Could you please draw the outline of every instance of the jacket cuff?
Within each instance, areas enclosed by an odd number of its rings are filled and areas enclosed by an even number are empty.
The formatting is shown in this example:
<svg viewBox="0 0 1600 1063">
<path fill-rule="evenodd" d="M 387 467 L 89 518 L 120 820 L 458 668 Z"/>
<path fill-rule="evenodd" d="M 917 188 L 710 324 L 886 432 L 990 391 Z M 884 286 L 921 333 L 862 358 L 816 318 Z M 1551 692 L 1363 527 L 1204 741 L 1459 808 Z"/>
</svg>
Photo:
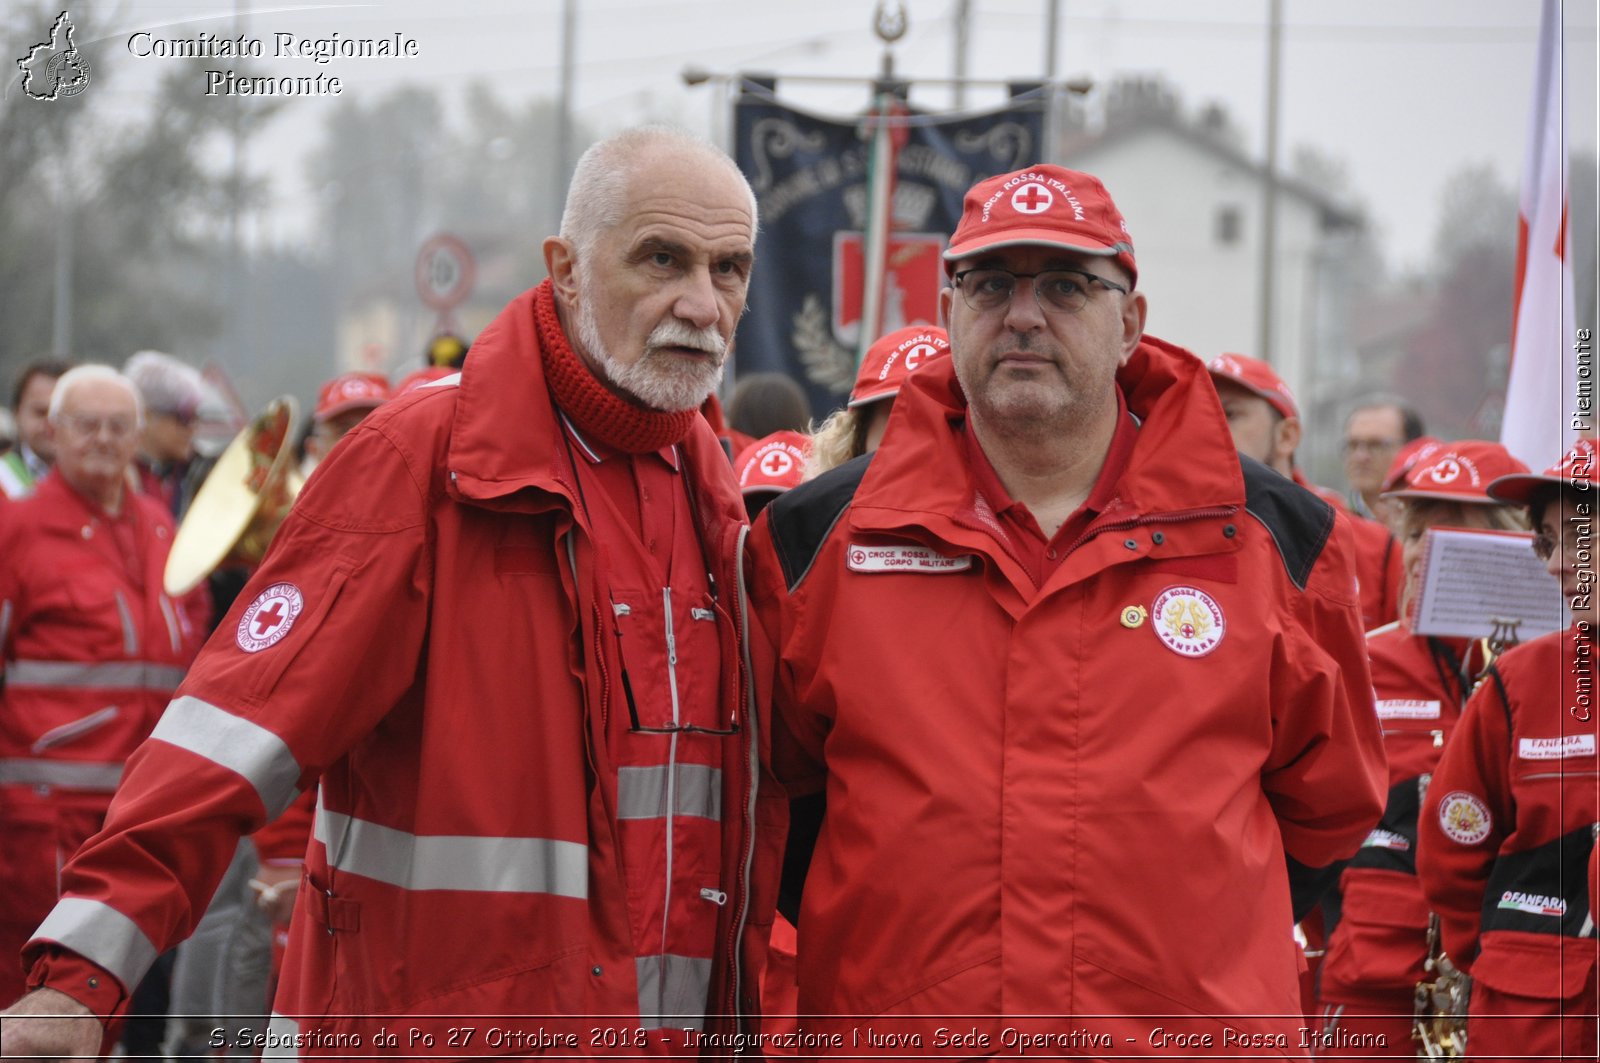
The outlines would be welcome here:
<svg viewBox="0 0 1600 1063">
<path fill-rule="evenodd" d="M 59 946 L 49 946 L 35 961 L 29 973 L 27 983 L 29 989 L 49 988 L 63 993 L 92 1011 L 103 1023 L 126 1012 L 130 996 L 118 979 L 99 966 L 77 954 Z"/>
</svg>

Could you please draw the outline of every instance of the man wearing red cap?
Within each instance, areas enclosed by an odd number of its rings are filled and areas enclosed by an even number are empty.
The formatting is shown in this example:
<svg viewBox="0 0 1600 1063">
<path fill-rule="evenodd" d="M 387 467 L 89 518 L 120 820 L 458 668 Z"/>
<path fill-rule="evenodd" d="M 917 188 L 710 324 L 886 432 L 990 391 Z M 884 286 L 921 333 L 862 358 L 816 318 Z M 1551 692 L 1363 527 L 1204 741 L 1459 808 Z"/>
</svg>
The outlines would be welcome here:
<svg viewBox="0 0 1600 1063">
<path fill-rule="evenodd" d="M 1262 463 L 1313 492 L 1335 508 L 1340 532 L 1351 537 L 1350 549 L 1355 558 L 1360 586 L 1363 627 L 1370 629 L 1395 620 L 1398 614 L 1402 578 L 1401 552 L 1394 537 L 1384 525 L 1349 514 L 1337 493 L 1307 482 L 1293 459 L 1304 430 L 1293 392 L 1266 362 L 1231 352 L 1214 358 L 1207 367 L 1219 395 L 1231 434 L 1240 453 Z"/>
<path fill-rule="evenodd" d="M 591 147 L 575 166 L 560 232 L 543 243 L 549 280 L 514 300 L 478 337 L 458 383 L 423 388 L 368 415 L 303 489 L 264 561 L 128 770 L 106 830 L 62 869 L 63 898 L 25 949 L 33 987 L 0 1027 L 5 1055 L 87 1055 L 153 955 L 190 933 L 242 835 L 263 825 L 314 784 L 320 796 L 273 1019 L 260 1044 L 273 1056 L 404 1055 L 411 1058 L 695 1052 L 701 1035 L 746 1030 L 773 904 L 754 893 L 754 868 L 772 868 L 784 817 L 773 786 L 756 787 L 765 726 L 753 708 L 739 592 L 745 517 L 729 462 L 698 409 L 718 381 L 746 295 L 756 228 L 755 196 L 733 162 L 711 144 L 666 128 L 628 130 Z"/>
<path fill-rule="evenodd" d="M 387 379 L 380 374 L 365 372 L 348 372 L 327 381 L 320 390 L 313 416 L 312 432 L 306 441 L 306 455 L 305 472 L 309 471 L 326 458 L 336 444 L 369 414 L 392 396 Z"/>
<path fill-rule="evenodd" d="M 778 497 L 758 521 L 751 546 L 753 602 L 777 658 L 757 674 L 775 685 L 773 763 L 794 794 L 825 791 L 827 804 L 799 903 L 799 1010 L 856 1052 L 882 1032 L 913 1033 L 932 1046 L 943 1026 L 975 1054 L 1048 1047 L 1050 1054 L 1281 1055 L 1304 1051 L 1292 925 L 1330 877 L 1323 869 L 1353 852 L 1382 809 L 1383 759 L 1363 650 L 1352 560 L 1332 533 L 1333 509 L 1289 481 L 1238 457 L 1201 361 L 1143 333 L 1146 309 L 1127 226 L 1098 179 L 1044 164 L 977 184 L 945 256 L 952 283 L 940 299 L 952 352 L 908 377 L 880 448 Z"/>
<path fill-rule="evenodd" d="M 1600 811 L 1600 713 L 1596 706 L 1597 649 L 1596 542 L 1597 473 L 1595 441 L 1584 438 L 1543 474 L 1519 473 L 1498 477 L 1487 485 L 1491 497 L 1526 507 L 1535 536 L 1532 546 L 1561 585 L 1573 625 L 1503 652 L 1473 695 L 1433 774 L 1419 817 L 1417 871 L 1424 894 L 1440 917 L 1444 950 L 1472 979 L 1466 1022 L 1467 1050 L 1473 1060 L 1594 1058 L 1597 1043 L 1596 1000 L 1600 993 L 1600 952 L 1587 881 Z"/>
</svg>

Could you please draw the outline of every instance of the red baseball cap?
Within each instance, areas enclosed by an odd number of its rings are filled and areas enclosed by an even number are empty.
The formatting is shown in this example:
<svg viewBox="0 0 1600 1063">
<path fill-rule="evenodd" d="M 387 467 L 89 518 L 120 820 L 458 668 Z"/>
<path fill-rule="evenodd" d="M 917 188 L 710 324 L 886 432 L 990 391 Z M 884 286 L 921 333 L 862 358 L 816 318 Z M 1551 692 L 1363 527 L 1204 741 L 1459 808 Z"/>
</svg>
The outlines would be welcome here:
<svg viewBox="0 0 1600 1063">
<path fill-rule="evenodd" d="M 748 494 L 767 491 L 781 493 L 799 485 L 802 481 L 810 444 L 809 436 L 788 430 L 771 433 L 742 450 L 734 463 L 741 493 Z"/>
<path fill-rule="evenodd" d="M 1501 476 L 1490 483 L 1489 492 L 1494 498 L 1504 502 L 1527 505 L 1537 491 L 1548 485 L 1594 488 L 1596 481 L 1596 440 L 1584 436 L 1556 463 L 1540 474 L 1533 474 L 1524 469 L 1520 472 Z"/>
<path fill-rule="evenodd" d="M 1231 381 L 1265 400 L 1285 418 L 1299 418 L 1297 403 L 1290 389 L 1266 362 L 1240 354 L 1226 353 L 1211 360 L 1206 367 L 1214 379 Z"/>
<path fill-rule="evenodd" d="M 350 372 L 331 379 L 321 387 L 313 417 L 315 421 L 322 421 L 354 409 L 377 407 L 389 399 L 391 394 L 387 379 L 379 374 L 367 372 Z"/>
<path fill-rule="evenodd" d="M 1016 246 L 1042 246 L 1055 247 L 1090 255 L 1114 257 L 1135 282 L 1137 277 L 1132 240 L 1125 221 L 1101 182 L 1094 176 L 1053 165 L 1039 165 L 991 178 L 974 185 L 965 195 L 962 216 L 943 256 L 947 274 L 953 273 L 955 263 L 983 252 Z"/>
<path fill-rule="evenodd" d="M 431 383 L 456 374 L 462 370 L 444 366 L 428 367 L 413 372 L 405 376 L 394 386 L 391 398 L 399 398 Z"/>
<path fill-rule="evenodd" d="M 1409 472 L 1420 462 L 1426 462 L 1448 445 L 1432 436 L 1422 436 L 1403 445 L 1397 453 L 1381 485 L 1380 493 L 1398 490 L 1404 483 Z"/>
<path fill-rule="evenodd" d="M 1527 472 L 1527 467 L 1498 443 L 1478 440 L 1463 440 L 1447 444 L 1438 451 L 1415 463 L 1399 489 L 1383 493 L 1383 497 L 1449 501 L 1494 505 L 1498 500 L 1490 496 L 1488 489 L 1491 482 L 1500 477 Z"/>
<path fill-rule="evenodd" d="M 949 352 L 949 342 L 946 330 L 933 326 L 912 326 L 889 333 L 875 341 L 868 350 L 863 360 L 847 406 L 852 408 L 896 396 L 907 375 L 929 360 Z"/>
</svg>

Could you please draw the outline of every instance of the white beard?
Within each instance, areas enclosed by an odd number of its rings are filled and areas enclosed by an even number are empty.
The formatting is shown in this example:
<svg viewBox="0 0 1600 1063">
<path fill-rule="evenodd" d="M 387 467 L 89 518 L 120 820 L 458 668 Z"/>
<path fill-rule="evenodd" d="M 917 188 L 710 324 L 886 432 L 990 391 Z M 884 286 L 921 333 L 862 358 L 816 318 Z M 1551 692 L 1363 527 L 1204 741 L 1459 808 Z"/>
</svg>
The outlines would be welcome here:
<svg viewBox="0 0 1600 1063">
<path fill-rule="evenodd" d="M 713 328 L 698 329 L 672 317 L 662 322 L 649 335 L 641 358 L 625 364 L 614 357 L 601 339 L 587 276 L 579 280 L 580 302 L 576 323 L 579 342 L 597 363 L 605 380 L 648 407 L 665 413 L 699 409 L 721 383 L 727 343 Z M 716 356 L 715 362 L 683 359 L 660 350 L 666 347 L 685 347 L 703 350 Z"/>
</svg>

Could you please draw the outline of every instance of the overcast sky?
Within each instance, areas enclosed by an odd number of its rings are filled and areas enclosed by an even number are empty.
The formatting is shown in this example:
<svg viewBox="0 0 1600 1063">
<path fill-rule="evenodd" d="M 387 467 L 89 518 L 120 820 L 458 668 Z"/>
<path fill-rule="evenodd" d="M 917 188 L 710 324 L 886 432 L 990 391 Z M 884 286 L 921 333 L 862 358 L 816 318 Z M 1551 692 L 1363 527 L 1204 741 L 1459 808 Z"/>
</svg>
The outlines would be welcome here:
<svg viewBox="0 0 1600 1063">
<path fill-rule="evenodd" d="M 1432 244 L 1438 194 L 1447 177 L 1470 163 L 1490 163 L 1506 183 L 1516 185 L 1524 154 L 1540 4 L 1532 0 L 1284 0 L 1281 159 L 1305 144 L 1343 162 L 1396 266 L 1420 265 Z M 721 73 L 758 68 L 791 75 L 870 75 L 877 70 L 882 47 L 871 33 L 871 0 L 580 0 L 574 109 L 579 120 L 607 131 L 649 116 L 715 132 L 713 89 L 685 87 L 679 72 L 691 63 Z M 245 4 L 247 33 L 272 47 L 274 34 L 415 37 L 419 54 L 414 58 L 338 60 L 323 67 L 292 58 L 264 64 L 271 73 L 337 74 L 346 99 L 372 100 L 403 81 L 455 86 L 485 78 L 512 99 L 556 94 L 561 0 L 387 0 L 361 4 Z M 1267 0 L 1060 0 L 1057 74 L 1105 82 L 1128 73 L 1159 75 L 1172 83 L 1192 110 L 1214 100 L 1226 106 L 1256 157 L 1264 151 Z M 133 56 L 123 42 L 138 29 L 166 38 L 230 32 L 234 4 L 141 0 L 95 10 L 95 25 L 79 27 L 81 38 L 114 38 L 100 62 L 116 66 L 116 107 L 131 116 L 148 106 L 155 76 L 170 68 L 161 58 Z M 252 163 L 273 179 L 273 206 L 263 230 L 281 241 L 304 233 L 318 194 L 304 175 L 303 151 L 319 141 L 321 122 L 338 97 L 296 99 L 252 149 Z M 971 0 L 969 76 L 996 79 L 1037 77 L 1045 67 L 1045 0 Z M 1564 0 L 1569 149 L 1596 151 L 1596 6 L 1592 0 Z M 902 76 L 947 77 L 954 67 L 954 0 L 909 0 L 910 31 L 893 49 Z M 864 104 L 865 87 L 780 83 L 780 93 L 813 108 L 847 114 Z M 929 85 L 913 91 L 913 102 L 934 108 L 951 104 L 951 89 Z M 998 98 L 975 89 L 968 102 Z"/>
</svg>

